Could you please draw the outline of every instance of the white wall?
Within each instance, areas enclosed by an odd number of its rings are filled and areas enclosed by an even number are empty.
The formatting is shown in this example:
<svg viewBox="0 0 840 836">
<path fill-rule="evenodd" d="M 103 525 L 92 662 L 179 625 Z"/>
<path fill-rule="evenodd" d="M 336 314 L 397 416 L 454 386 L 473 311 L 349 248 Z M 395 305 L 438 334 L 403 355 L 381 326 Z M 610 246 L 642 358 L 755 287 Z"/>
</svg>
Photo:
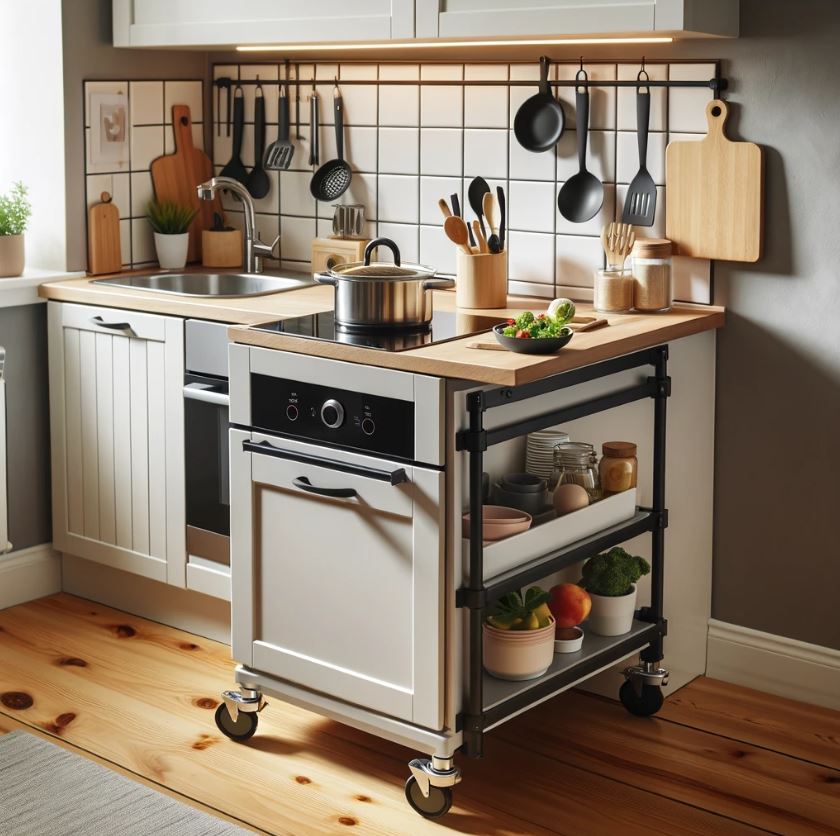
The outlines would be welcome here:
<svg viewBox="0 0 840 836">
<path fill-rule="evenodd" d="M 62 31 L 61 0 L 0 0 L 0 99 L 2 110 L 2 127 L 0 131 L 0 192 L 5 192 L 14 181 L 21 180 L 28 186 L 33 207 L 33 214 L 26 235 L 26 267 L 66 270 L 66 245 Z"/>
</svg>

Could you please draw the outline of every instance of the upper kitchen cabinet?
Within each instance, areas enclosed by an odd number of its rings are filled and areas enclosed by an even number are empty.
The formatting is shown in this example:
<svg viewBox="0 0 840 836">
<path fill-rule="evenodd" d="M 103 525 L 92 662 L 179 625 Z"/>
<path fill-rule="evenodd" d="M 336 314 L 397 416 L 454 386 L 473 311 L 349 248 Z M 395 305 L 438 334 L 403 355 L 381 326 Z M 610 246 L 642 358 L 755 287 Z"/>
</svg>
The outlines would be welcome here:
<svg viewBox="0 0 840 836">
<path fill-rule="evenodd" d="M 113 45 L 120 47 L 195 47 L 216 48 L 258 44 L 404 39 L 414 37 L 414 0 L 355 0 L 351 3 L 341 0 L 308 0 L 303 4 L 295 0 L 244 0 L 234 3 L 229 0 L 113 0 Z"/>
<path fill-rule="evenodd" d="M 530 36 L 542 37 L 628 36 L 737 37 L 739 29 L 739 0 L 584 0 L 529 0 L 525 9 L 515 0 L 417 0 L 416 37 L 421 38 L 519 37 Z"/>
</svg>

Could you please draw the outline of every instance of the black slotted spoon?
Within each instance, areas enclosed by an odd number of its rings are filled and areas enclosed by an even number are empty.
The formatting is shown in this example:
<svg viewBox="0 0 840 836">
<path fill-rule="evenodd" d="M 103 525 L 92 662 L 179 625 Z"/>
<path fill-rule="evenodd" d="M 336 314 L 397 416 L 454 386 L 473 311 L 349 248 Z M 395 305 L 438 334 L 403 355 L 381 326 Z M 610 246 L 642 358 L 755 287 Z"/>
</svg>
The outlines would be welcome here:
<svg viewBox="0 0 840 836">
<path fill-rule="evenodd" d="M 637 88 L 636 104 L 637 108 L 637 131 L 639 155 L 639 169 L 630 184 L 625 200 L 621 222 L 641 226 L 652 226 L 654 222 L 657 198 L 656 185 L 646 166 L 650 108 L 650 88 L 645 85 L 643 93 L 641 83 Z M 641 70 L 637 77 L 637 81 L 649 80 L 648 72 Z"/>
<path fill-rule="evenodd" d="M 344 159 L 343 124 L 343 99 L 336 83 L 334 90 L 334 114 L 337 157 L 323 164 L 314 174 L 310 184 L 311 195 L 320 201 L 327 202 L 335 200 L 346 192 L 352 179 L 352 172 L 350 166 Z"/>
</svg>

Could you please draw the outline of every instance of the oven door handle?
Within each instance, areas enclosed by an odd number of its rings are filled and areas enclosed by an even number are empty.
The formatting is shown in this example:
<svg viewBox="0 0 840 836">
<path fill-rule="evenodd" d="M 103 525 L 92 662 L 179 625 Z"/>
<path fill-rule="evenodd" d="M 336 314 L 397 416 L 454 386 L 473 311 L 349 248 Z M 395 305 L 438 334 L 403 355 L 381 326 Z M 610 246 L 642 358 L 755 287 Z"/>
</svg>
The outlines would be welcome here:
<svg viewBox="0 0 840 836">
<path fill-rule="evenodd" d="M 357 491 L 352 488 L 331 488 L 314 486 L 307 477 L 303 476 L 293 479 L 293 485 L 298 488 L 306 492 L 332 498 L 353 498 L 358 496 Z"/>
<path fill-rule="evenodd" d="M 186 399 L 199 401 L 225 407 L 229 407 L 230 399 L 227 393 L 214 390 L 199 383 L 191 383 L 183 386 L 183 394 Z"/>
<path fill-rule="evenodd" d="M 254 442 L 246 440 L 243 444 L 243 450 L 254 453 L 269 455 L 306 464 L 314 465 L 355 475 L 387 482 L 393 486 L 408 482 L 409 478 L 404 468 L 399 468 L 393 471 L 381 470 L 364 466 L 341 462 L 313 455 L 279 449 L 266 441 Z M 310 492 L 318 492 L 323 489 L 318 489 Z M 295 485 L 305 490 L 301 485 Z"/>
</svg>

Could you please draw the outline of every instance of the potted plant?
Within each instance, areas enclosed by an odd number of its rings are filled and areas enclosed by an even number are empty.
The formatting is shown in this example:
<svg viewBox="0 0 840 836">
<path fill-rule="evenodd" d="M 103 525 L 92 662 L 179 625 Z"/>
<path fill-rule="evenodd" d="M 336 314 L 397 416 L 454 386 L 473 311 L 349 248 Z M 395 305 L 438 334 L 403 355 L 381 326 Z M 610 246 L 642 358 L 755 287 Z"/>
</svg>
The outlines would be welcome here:
<svg viewBox="0 0 840 836">
<path fill-rule="evenodd" d="M 25 263 L 24 244 L 24 234 L 31 211 L 31 206 L 27 197 L 27 190 L 22 182 L 15 182 L 7 194 L 0 194 L 0 277 L 17 277 L 23 273 Z"/>
<path fill-rule="evenodd" d="M 589 625 L 591 632 L 605 636 L 623 635 L 631 630 L 636 604 L 636 581 L 650 571 L 650 565 L 643 557 L 631 555 L 621 547 L 615 547 L 606 552 L 592 557 L 584 564 L 579 585 L 588 591 L 592 601 Z"/>
<path fill-rule="evenodd" d="M 483 664 L 488 673 L 498 678 L 509 680 L 528 680 L 540 677 L 547 671 L 553 661 L 555 622 L 547 603 L 549 598 L 548 593 L 538 587 L 530 587 L 523 596 L 520 592 L 511 592 L 501 598 L 485 621 L 483 643 Z"/>
<path fill-rule="evenodd" d="M 155 246 L 160 267 L 166 269 L 181 269 L 186 265 L 189 243 L 189 228 L 198 211 L 191 207 L 167 201 L 162 202 L 152 201 L 147 206 L 148 220 L 154 231 Z"/>
</svg>

